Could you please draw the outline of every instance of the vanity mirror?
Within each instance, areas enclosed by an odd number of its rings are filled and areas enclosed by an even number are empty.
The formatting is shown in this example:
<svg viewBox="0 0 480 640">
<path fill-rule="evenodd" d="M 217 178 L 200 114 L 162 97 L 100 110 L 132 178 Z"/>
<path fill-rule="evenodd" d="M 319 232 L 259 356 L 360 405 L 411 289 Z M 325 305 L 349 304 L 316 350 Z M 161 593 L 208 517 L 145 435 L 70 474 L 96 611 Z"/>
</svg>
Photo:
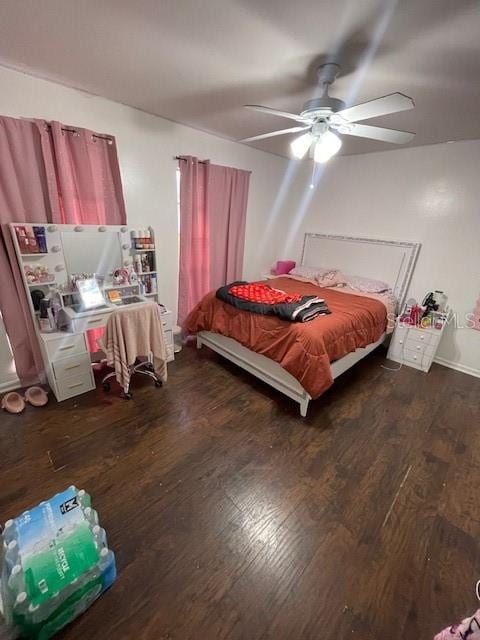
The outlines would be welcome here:
<svg viewBox="0 0 480 640">
<path fill-rule="evenodd" d="M 65 260 L 65 265 L 69 280 L 75 274 L 85 273 L 90 274 L 96 274 L 103 282 L 111 282 L 114 270 L 122 268 L 124 261 L 122 254 L 121 231 L 110 231 L 106 226 L 104 232 L 93 230 L 74 231 L 68 230 L 60 232 L 61 243 Z"/>
</svg>

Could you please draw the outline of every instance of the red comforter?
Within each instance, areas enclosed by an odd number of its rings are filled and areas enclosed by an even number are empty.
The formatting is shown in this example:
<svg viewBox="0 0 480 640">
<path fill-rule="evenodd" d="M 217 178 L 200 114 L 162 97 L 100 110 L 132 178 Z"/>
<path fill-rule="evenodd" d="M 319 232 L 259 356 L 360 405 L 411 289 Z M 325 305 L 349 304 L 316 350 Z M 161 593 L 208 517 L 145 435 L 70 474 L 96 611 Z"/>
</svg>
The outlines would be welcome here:
<svg viewBox="0 0 480 640">
<path fill-rule="evenodd" d="M 269 281 L 270 285 L 292 294 L 313 295 L 324 298 L 332 313 L 305 323 L 287 322 L 272 316 L 265 316 L 237 309 L 217 299 L 214 292 L 207 294 L 188 316 L 185 323 L 185 329 L 192 334 L 202 330 L 212 331 L 234 339 L 246 347 L 275 361 L 296 378 L 313 399 L 319 396 L 334 383 L 329 364 L 360 347 L 364 347 L 378 340 L 387 327 L 387 311 L 384 303 L 371 298 L 343 293 L 339 290 L 321 288 L 312 284 L 285 278 L 277 278 Z"/>
</svg>

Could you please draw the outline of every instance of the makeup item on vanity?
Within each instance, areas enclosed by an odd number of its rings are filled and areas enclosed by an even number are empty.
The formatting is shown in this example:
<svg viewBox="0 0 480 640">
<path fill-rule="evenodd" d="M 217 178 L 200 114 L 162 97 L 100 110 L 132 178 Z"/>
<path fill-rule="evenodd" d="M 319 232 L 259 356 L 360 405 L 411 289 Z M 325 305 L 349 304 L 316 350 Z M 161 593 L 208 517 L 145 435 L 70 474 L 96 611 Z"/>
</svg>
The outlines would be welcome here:
<svg viewBox="0 0 480 640">
<path fill-rule="evenodd" d="M 151 270 L 150 267 L 149 255 L 147 254 L 143 254 L 141 258 L 142 267 L 142 271 L 143 273 L 147 273 Z"/>
<path fill-rule="evenodd" d="M 152 274 L 151 277 L 151 293 L 157 293 L 157 279 L 156 274 Z"/>
<path fill-rule="evenodd" d="M 54 331 L 56 329 L 56 325 L 50 305 L 51 301 L 47 298 L 43 298 L 40 303 L 39 325 L 41 333 L 46 333 Z"/>
<path fill-rule="evenodd" d="M 131 241 L 133 249 L 138 249 L 138 238 L 139 238 L 137 230 L 132 230 L 131 233 Z"/>
<path fill-rule="evenodd" d="M 148 250 L 152 248 L 152 242 L 151 233 L 149 229 L 146 229 L 144 233 L 145 233 L 144 240 L 144 249 L 146 249 Z"/>
<path fill-rule="evenodd" d="M 48 252 L 47 248 L 45 228 L 41 226 L 33 226 L 33 232 L 37 243 L 38 249 L 40 253 L 46 253 Z"/>
<path fill-rule="evenodd" d="M 39 311 L 40 309 L 40 304 L 41 300 L 45 298 L 45 292 L 39 289 L 33 289 L 30 293 L 30 294 L 32 301 L 33 306 L 35 311 Z"/>
<path fill-rule="evenodd" d="M 27 251 L 26 230 L 24 226 L 17 225 L 19 226 L 15 226 L 15 231 L 18 243 L 20 248 L 20 252 L 24 254 L 28 252 Z"/>
<path fill-rule="evenodd" d="M 281 260 L 276 262 L 276 266 L 273 272 L 276 275 L 283 275 L 287 274 L 296 266 L 296 262 L 291 260 Z"/>
<path fill-rule="evenodd" d="M 107 294 L 108 299 L 110 303 L 115 304 L 121 304 L 122 300 L 122 298 L 119 290 L 114 289 L 108 291 Z"/>
<path fill-rule="evenodd" d="M 26 237 L 27 249 L 26 253 L 39 253 L 39 247 L 34 233 L 32 228 L 28 227 L 26 229 Z"/>
<path fill-rule="evenodd" d="M 140 256 L 138 254 L 135 258 L 135 270 L 137 274 L 141 274 L 143 272 L 142 269 L 142 261 Z"/>
<path fill-rule="evenodd" d="M 136 284 L 138 280 L 138 277 L 136 272 L 132 265 L 129 268 L 129 275 L 128 280 L 129 284 Z"/>
</svg>

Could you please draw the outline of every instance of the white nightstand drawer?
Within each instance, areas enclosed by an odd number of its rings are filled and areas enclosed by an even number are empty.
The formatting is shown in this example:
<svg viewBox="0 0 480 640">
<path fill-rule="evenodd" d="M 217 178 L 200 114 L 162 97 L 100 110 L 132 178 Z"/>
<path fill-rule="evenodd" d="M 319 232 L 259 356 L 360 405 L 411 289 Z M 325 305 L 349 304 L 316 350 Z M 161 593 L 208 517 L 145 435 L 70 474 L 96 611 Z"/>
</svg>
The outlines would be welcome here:
<svg viewBox="0 0 480 640">
<path fill-rule="evenodd" d="M 439 340 L 440 336 L 431 333 L 420 329 L 414 328 L 410 328 L 408 334 L 408 340 L 413 340 L 423 344 L 430 345 L 437 344 Z"/>
<path fill-rule="evenodd" d="M 405 345 L 405 349 L 431 357 L 433 357 L 435 353 L 436 349 L 436 345 L 433 345 L 417 341 L 416 339 L 411 339 L 409 334 L 406 341 Z"/>
<path fill-rule="evenodd" d="M 415 351 L 408 349 L 404 349 L 401 355 L 402 359 L 406 362 L 414 363 L 422 367 L 424 359 L 424 355 Z"/>
<path fill-rule="evenodd" d="M 78 374 L 68 378 L 58 381 L 59 400 L 64 400 L 89 391 L 94 389 L 95 385 L 93 375 L 91 371 L 90 372 Z"/>
<path fill-rule="evenodd" d="M 67 380 L 72 377 L 77 377 L 80 375 L 91 373 L 91 366 L 90 355 L 88 353 L 80 355 L 60 359 L 52 362 L 52 365 L 57 381 Z"/>
<path fill-rule="evenodd" d="M 72 334 L 66 333 L 60 338 L 55 340 L 49 341 L 45 343 L 46 349 L 50 360 L 53 360 L 78 354 L 86 353 L 87 349 L 84 334 Z"/>
</svg>

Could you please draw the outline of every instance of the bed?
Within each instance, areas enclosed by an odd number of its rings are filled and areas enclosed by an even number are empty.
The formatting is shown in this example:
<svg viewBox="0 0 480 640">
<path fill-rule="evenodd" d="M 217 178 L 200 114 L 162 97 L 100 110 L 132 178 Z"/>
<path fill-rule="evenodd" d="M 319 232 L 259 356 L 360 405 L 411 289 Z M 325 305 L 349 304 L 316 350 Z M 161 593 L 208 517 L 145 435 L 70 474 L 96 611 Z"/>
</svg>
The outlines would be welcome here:
<svg viewBox="0 0 480 640">
<path fill-rule="evenodd" d="M 300 282 L 287 277 L 271 280 L 272 286 L 304 295 L 319 295 L 325 299 L 333 314 L 305 323 L 289 323 L 270 316 L 263 316 L 239 310 L 217 299 L 214 292 L 207 295 L 190 314 L 186 322 L 187 331 L 196 335 L 198 349 L 205 345 L 299 403 L 301 415 L 305 418 L 310 400 L 318 397 L 333 384 L 334 379 L 382 344 L 387 334 L 388 308 L 381 300 L 355 292 L 330 288 L 322 289 L 310 282 Z M 304 240 L 301 264 L 335 267 L 348 274 L 360 275 L 389 283 L 396 300 L 396 311 L 403 305 L 420 248 L 419 243 L 311 233 L 306 233 Z"/>
</svg>

